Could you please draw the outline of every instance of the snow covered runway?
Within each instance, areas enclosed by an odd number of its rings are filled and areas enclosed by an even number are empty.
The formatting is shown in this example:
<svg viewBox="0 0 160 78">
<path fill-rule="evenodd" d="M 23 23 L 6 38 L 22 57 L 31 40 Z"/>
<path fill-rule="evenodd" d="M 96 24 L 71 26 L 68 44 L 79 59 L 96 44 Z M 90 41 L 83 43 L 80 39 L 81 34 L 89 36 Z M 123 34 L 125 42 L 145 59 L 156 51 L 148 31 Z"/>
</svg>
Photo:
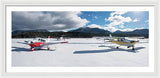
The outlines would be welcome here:
<svg viewBox="0 0 160 78">
<path fill-rule="evenodd" d="M 51 50 L 42 50 L 30 51 L 30 47 L 28 45 L 17 43 L 19 41 L 24 42 L 22 41 L 29 40 L 33 40 L 31 39 L 12 39 L 12 66 L 21 67 L 66 67 L 111 67 L 141 67 L 148 66 L 149 62 L 149 46 L 148 39 L 141 39 L 140 42 L 135 45 L 135 51 L 131 50 L 131 48 L 128 48 L 123 46 L 118 49 L 115 48 L 115 45 L 109 42 L 108 42 L 104 44 L 104 41 L 99 39 L 93 38 L 70 38 L 72 39 L 67 39 L 65 40 L 70 42 L 66 44 L 58 44 L 50 46 L 51 48 Z"/>
</svg>

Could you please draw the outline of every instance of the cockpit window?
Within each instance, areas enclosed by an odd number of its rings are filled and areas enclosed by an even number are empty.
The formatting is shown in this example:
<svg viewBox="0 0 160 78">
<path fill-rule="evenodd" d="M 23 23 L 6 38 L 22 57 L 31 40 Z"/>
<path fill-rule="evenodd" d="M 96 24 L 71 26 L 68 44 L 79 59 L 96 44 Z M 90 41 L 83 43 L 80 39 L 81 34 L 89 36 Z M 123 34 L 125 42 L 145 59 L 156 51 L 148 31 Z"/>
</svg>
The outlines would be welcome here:
<svg viewBox="0 0 160 78">
<path fill-rule="evenodd" d="M 46 42 L 45 41 L 44 39 L 38 39 L 38 41 L 42 42 Z"/>
<path fill-rule="evenodd" d="M 118 41 L 123 42 L 121 41 L 125 41 L 125 38 L 118 38 Z"/>
</svg>

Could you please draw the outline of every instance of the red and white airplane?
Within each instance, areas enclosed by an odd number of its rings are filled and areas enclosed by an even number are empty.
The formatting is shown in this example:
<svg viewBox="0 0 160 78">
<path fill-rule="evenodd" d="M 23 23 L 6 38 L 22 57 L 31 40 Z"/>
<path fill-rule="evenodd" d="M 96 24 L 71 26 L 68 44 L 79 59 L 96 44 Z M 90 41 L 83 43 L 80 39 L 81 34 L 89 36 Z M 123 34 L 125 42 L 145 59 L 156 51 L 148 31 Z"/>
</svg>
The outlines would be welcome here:
<svg viewBox="0 0 160 78">
<path fill-rule="evenodd" d="M 48 36 L 48 39 L 40 38 L 33 39 L 33 41 L 28 40 L 30 41 L 21 42 L 17 42 L 19 43 L 26 44 L 30 46 L 31 51 L 34 51 L 36 49 L 41 49 L 42 47 L 46 47 L 49 51 L 50 49 L 49 45 L 58 44 L 68 43 L 68 41 L 58 41 L 50 42 L 50 36 Z"/>
</svg>

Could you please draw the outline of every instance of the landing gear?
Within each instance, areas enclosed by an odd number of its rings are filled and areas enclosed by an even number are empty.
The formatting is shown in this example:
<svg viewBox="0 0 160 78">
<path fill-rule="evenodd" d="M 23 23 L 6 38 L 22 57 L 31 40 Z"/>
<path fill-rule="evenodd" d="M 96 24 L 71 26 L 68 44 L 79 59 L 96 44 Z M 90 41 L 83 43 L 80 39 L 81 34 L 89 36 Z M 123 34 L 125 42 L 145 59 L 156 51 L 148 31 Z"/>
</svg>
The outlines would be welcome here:
<svg viewBox="0 0 160 78">
<path fill-rule="evenodd" d="M 50 50 L 50 47 L 49 47 L 46 49 Z"/>
<path fill-rule="evenodd" d="M 34 47 L 31 47 L 31 51 L 34 51 L 35 50 Z"/>
<path fill-rule="evenodd" d="M 132 50 L 135 50 L 134 46 L 127 46 L 127 48 L 133 47 L 132 48 Z M 116 49 L 119 49 L 119 46 L 117 46 Z"/>
<path fill-rule="evenodd" d="M 127 48 L 133 47 L 132 48 L 132 50 L 136 50 L 134 48 L 134 46 L 127 46 Z"/>
<path fill-rule="evenodd" d="M 134 47 L 135 46 L 132 46 L 132 50 L 135 50 Z"/>
<path fill-rule="evenodd" d="M 51 47 L 47 46 L 47 50 L 50 50 L 50 48 Z"/>
<path fill-rule="evenodd" d="M 118 49 L 120 47 L 117 46 L 116 48 Z"/>
</svg>

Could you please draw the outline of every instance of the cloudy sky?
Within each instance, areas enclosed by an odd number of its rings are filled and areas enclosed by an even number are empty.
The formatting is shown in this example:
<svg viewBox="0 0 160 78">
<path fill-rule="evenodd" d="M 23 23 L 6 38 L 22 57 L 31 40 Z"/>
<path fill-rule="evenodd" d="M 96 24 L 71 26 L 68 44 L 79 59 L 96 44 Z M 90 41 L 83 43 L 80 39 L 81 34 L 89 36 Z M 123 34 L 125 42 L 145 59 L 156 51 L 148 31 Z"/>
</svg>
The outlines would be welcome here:
<svg viewBox="0 0 160 78">
<path fill-rule="evenodd" d="M 97 28 L 108 30 L 112 32 L 114 32 L 118 30 L 125 31 L 132 31 L 136 29 L 148 29 L 149 27 L 149 12 L 147 11 L 107 11 L 13 11 L 12 14 L 12 31 L 17 30 L 29 30 L 42 29 L 46 29 L 50 31 L 67 31 L 76 29 L 80 27 L 84 27 Z"/>
</svg>

